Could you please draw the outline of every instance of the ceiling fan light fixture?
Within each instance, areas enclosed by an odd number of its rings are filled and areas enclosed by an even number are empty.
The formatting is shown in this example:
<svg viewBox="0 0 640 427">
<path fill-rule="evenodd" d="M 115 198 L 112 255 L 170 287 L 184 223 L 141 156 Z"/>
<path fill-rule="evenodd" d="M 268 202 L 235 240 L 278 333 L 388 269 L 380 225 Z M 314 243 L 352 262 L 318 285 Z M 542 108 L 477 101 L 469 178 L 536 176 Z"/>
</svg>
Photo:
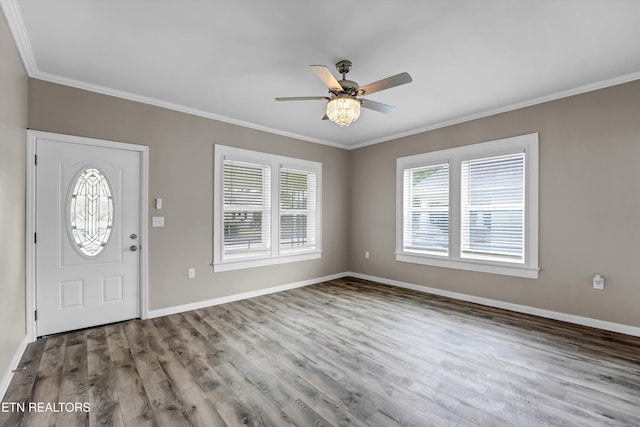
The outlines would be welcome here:
<svg viewBox="0 0 640 427">
<path fill-rule="evenodd" d="M 328 103 L 326 112 L 328 119 L 342 127 L 348 126 L 360 116 L 360 101 L 354 97 L 347 95 L 339 95 L 332 98 Z"/>
</svg>

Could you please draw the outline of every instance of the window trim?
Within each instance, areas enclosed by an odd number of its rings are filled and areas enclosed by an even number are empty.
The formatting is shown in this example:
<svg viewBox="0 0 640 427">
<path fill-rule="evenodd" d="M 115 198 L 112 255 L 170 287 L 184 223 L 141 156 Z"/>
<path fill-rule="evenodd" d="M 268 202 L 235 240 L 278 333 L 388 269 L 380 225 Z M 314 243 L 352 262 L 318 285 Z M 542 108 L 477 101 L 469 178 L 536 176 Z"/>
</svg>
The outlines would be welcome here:
<svg viewBox="0 0 640 427">
<path fill-rule="evenodd" d="M 396 257 L 397 261 L 463 270 L 537 279 L 539 270 L 538 261 L 538 219 L 539 143 L 539 133 L 523 135 L 464 146 L 398 158 L 396 162 Z M 486 157 L 512 154 L 518 152 L 525 152 L 525 184 L 524 263 L 519 263 L 463 258 L 461 254 L 461 165 L 463 161 Z M 441 255 L 418 253 L 404 250 L 403 222 L 404 218 L 404 190 L 403 186 L 404 170 L 408 168 L 447 162 L 449 165 L 449 248 L 448 255 Z"/>
<path fill-rule="evenodd" d="M 276 155 L 262 152 L 215 144 L 214 149 L 214 191 L 213 224 L 213 271 L 218 272 L 280 264 L 321 258 L 322 250 L 322 163 Z M 254 256 L 228 258 L 224 259 L 224 249 L 223 174 L 224 168 L 223 163 L 226 158 L 244 162 L 264 165 L 268 165 L 271 169 L 270 238 L 270 246 L 267 254 L 261 253 Z M 279 191 L 280 181 L 280 170 L 284 167 L 312 172 L 316 174 L 316 241 L 315 248 L 296 251 L 288 250 L 284 253 L 280 253 L 280 195 Z"/>
</svg>

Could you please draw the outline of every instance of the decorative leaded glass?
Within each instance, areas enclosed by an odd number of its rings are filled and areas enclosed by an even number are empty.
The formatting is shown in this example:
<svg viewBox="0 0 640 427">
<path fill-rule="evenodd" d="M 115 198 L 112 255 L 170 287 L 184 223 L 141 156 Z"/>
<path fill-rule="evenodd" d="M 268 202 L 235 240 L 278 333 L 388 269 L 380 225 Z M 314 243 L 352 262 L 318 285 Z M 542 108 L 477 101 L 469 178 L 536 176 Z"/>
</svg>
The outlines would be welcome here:
<svg viewBox="0 0 640 427">
<path fill-rule="evenodd" d="M 84 256 L 95 257 L 104 249 L 110 238 L 113 224 L 114 206 L 111 188 L 104 174 L 96 168 L 89 168 L 80 174 L 74 184 L 69 200 L 69 224 L 72 238 L 77 248 Z"/>
</svg>

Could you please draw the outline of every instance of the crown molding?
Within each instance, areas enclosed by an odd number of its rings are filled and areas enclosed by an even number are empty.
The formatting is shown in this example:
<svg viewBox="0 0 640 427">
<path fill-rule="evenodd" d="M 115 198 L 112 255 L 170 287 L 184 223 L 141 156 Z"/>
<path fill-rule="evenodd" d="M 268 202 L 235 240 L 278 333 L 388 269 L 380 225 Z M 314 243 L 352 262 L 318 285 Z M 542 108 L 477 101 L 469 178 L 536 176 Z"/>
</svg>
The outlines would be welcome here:
<svg viewBox="0 0 640 427">
<path fill-rule="evenodd" d="M 53 74 L 37 71 L 32 78 L 97 93 L 155 106 L 187 114 L 210 119 L 252 129 L 282 136 L 343 149 L 349 149 L 349 146 L 317 138 L 285 131 L 225 116 L 189 107 L 179 104 L 127 92 L 60 76 Z"/>
<path fill-rule="evenodd" d="M 636 72 L 596 82 L 557 92 L 517 103 L 464 116 L 445 121 L 435 123 L 422 127 L 411 130 L 390 135 L 358 144 L 349 146 L 350 150 L 356 149 L 417 134 L 442 128 L 475 120 L 532 106 L 593 91 L 610 87 L 626 83 L 640 79 L 640 72 Z"/>
<path fill-rule="evenodd" d="M 28 76 L 32 78 L 76 88 L 132 101 L 138 102 L 163 108 L 196 116 L 215 120 L 239 126 L 282 136 L 343 149 L 349 149 L 349 146 L 331 141 L 285 131 L 197 109 L 174 103 L 110 88 L 40 71 L 37 66 L 32 47 L 16 0 L 0 0 L 0 8 L 6 19 Z"/>
<path fill-rule="evenodd" d="M 16 0 L 0 0 L 0 8 L 5 16 L 26 70 L 29 77 L 50 82 L 132 101 L 138 102 L 192 115 L 299 140 L 320 144 L 347 150 L 352 150 L 376 144 L 406 137 L 507 112 L 617 85 L 640 79 L 640 71 L 584 85 L 516 103 L 438 122 L 406 131 L 392 134 L 352 145 L 339 143 L 306 135 L 294 133 L 217 114 L 154 98 L 144 96 L 43 72 L 38 69 L 26 29 Z"/>
<path fill-rule="evenodd" d="M 31 78 L 37 71 L 37 65 L 31 48 L 31 44 L 20 12 L 15 0 L 0 0 L 0 8 L 5 17 L 10 30 L 27 73 Z"/>
<path fill-rule="evenodd" d="M 352 150 L 413 135 L 475 120 L 532 106 L 622 84 L 640 79 L 640 72 L 628 74 L 610 79 L 596 82 L 517 103 L 464 116 L 445 121 L 433 123 L 426 126 L 394 134 L 352 145 L 343 144 L 256 124 L 209 112 L 173 103 L 88 83 L 51 74 L 36 71 L 30 77 L 54 83 L 151 105 L 188 114 L 282 136 L 347 150 Z"/>
</svg>

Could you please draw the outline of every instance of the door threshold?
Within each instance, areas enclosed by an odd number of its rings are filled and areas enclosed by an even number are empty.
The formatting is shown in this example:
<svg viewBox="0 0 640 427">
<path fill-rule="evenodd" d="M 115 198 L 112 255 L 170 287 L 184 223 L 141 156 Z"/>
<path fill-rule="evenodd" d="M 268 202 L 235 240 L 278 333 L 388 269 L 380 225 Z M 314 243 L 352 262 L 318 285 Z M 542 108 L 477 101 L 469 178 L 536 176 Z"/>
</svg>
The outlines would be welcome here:
<svg viewBox="0 0 640 427">
<path fill-rule="evenodd" d="M 141 317 L 124 320 L 98 325 L 66 331 L 56 333 L 47 335 L 39 336 L 36 339 L 38 340 L 59 337 L 68 334 L 98 328 L 114 325 L 121 323 L 128 322 L 134 320 L 141 320 Z"/>
</svg>

